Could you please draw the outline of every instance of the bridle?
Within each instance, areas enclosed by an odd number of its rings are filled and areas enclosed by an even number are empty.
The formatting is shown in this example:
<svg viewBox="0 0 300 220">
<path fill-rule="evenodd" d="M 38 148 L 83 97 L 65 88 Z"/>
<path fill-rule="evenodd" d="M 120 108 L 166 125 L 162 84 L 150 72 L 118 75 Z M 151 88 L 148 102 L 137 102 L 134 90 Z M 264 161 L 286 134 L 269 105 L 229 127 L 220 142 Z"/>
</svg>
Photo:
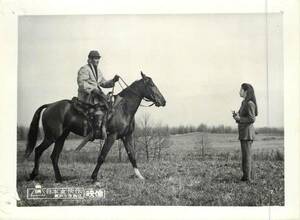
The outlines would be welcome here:
<svg viewBox="0 0 300 220">
<path fill-rule="evenodd" d="M 125 84 L 126 88 L 127 88 L 133 93 L 139 97 L 141 96 L 125 82 L 123 78 L 119 76 L 119 79 L 121 79 L 121 81 Z M 150 107 L 154 105 L 156 103 L 151 100 L 145 97 L 144 97 L 141 99 L 147 102 L 153 102 L 149 105 L 146 105 L 140 104 L 140 106 L 145 107 Z M 124 90 L 124 89 L 121 83 L 120 82 L 119 80 L 118 83 L 123 90 Z M 146 90 L 150 90 L 149 89 L 145 83 L 146 82 L 143 82 L 146 89 Z M 114 92 L 114 88 L 113 86 L 112 93 Z"/>
</svg>

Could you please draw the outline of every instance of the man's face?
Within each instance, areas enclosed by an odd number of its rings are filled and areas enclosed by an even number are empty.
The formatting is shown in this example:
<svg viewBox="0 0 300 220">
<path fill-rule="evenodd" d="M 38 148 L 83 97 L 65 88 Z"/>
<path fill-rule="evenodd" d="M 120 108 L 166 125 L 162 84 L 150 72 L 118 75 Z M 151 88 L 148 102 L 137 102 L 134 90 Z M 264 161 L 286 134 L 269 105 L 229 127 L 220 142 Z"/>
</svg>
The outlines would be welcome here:
<svg viewBox="0 0 300 220">
<path fill-rule="evenodd" d="M 96 66 L 97 67 L 99 63 L 100 58 L 96 57 L 92 57 L 94 58 L 91 58 L 91 61 L 92 65 Z"/>
</svg>

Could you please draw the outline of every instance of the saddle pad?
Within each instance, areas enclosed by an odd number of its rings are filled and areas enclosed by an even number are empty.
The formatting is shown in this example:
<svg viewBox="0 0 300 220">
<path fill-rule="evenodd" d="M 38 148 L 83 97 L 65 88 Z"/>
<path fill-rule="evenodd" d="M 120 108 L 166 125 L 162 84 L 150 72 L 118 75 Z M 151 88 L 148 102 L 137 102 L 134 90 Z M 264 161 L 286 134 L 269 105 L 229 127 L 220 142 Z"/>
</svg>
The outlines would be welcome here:
<svg viewBox="0 0 300 220">
<path fill-rule="evenodd" d="M 105 105 L 100 103 L 94 105 L 89 103 L 87 103 L 80 101 L 77 97 L 73 97 L 71 101 L 72 105 L 73 108 L 80 113 L 81 113 L 86 116 L 89 116 L 95 114 L 95 113 L 100 111 L 103 112 L 105 111 Z"/>
</svg>

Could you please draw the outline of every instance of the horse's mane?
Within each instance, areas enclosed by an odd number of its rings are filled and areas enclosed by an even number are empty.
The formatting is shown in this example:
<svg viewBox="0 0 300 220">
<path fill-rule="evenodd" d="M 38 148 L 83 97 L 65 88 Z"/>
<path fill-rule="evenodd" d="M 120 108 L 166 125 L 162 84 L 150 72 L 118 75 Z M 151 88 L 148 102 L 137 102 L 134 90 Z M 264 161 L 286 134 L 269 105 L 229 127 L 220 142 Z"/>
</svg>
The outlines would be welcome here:
<svg viewBox="0 0 300 220">
<path fill-rule="evenodd" d="M 129 94 L 130 93 L 132 93 L 132 91 L 129 91 L 135 88 L 138 82 L 140 82 L 140 80 L 136 80 L 129 85 L 129 86 L 124 89 L 120 92 L 121 93 L 116 94 L 122 97 L 123 97 Z"/>
</svg>

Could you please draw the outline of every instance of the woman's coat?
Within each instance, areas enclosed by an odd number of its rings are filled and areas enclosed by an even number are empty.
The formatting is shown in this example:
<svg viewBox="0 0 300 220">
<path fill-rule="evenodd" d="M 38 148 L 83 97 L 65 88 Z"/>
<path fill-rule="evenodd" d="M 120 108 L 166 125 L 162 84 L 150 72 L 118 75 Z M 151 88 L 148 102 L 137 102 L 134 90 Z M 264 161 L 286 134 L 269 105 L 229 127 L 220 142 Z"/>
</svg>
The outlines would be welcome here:
<svg viewBox="0 0 300 220">
<path fill-rule="evenodd" d="M 253 124 L 255 121 L 255 116 L 256 118 L 255 111 L 255 105 L 253 101 L 246 101 L 244 100 L 239 110 L 240 121 L 239 119 L 237 122 L 238 124 L 239 140 L 254 140 L 255 136 L 255 132 Z"/>
</svg>

